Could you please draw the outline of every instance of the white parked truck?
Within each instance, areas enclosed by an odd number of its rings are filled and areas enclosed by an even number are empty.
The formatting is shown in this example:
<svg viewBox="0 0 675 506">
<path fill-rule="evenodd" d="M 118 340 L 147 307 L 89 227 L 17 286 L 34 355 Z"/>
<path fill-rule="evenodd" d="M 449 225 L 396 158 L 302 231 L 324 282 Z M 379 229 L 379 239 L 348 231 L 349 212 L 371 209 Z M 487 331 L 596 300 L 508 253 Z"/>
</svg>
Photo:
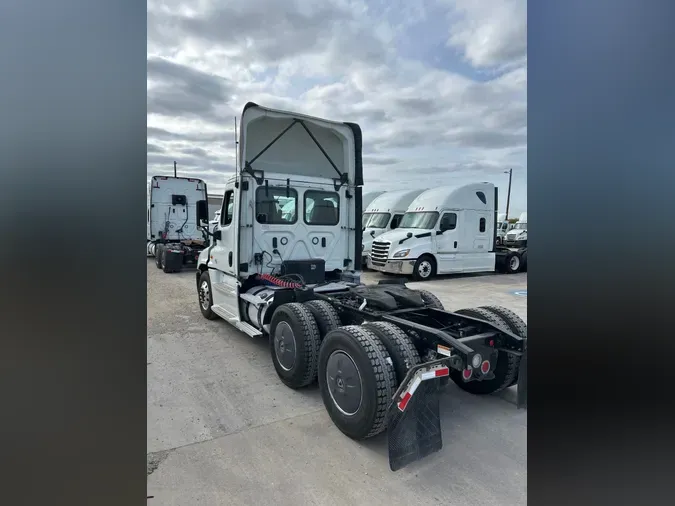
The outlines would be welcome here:
<svg viewBox="0 0 675 506">
<path fill-rule="evenodd" d="M 450 378 L 464 390 L 477 395 L 493 393 L 518 384 L 518 405 L 527 404 L 527 349 L 526 326 L 520 318 L 504 308 L 489 306 L 452 312 L 445 311 L 440 300 L 428 291 L 410 289 L 400 282 L 367 286 L 360 283 L 362 186 L 361 130 L 359 126 L 270 109 L 248 102 L 240 118 L 239 163 L 236 174 L 227 181 L 220 223 L 206 249 L 200 254 L 196 279 L 196 292 L 202 314 L 208 319 L 221 318 L 249 336 L 269 340 L 271 359 L 280 381 L 295 390 L 317 382 L 326 410 L 337 428 L 353 439 L 365 439 L 387 430 L 390 468 L 396 470 L 442 448 L 439 406 L 439 383 Z M 198 223 L 207 228 L 208 212 L 206 205 L 198 205 Z M 281 212 L 291 198 L 295 213 Z"/>
<path fill-rule="evenodd" d="M 363 248 L 362 258 L 363 265 L 367 265 L 367 258 L 370 253 L 372 244 L 376 237 L 388 231 L 398 228 L 400 221 L 408 208 L 415 198 L 425 191 L 424 189 L 416 190 L 403 190 L 386 192 L 374 199 L 366 209 L 364 215 L 369 217 L 364 223 L 363 236 L 362 240 Z"/>
<path fill-rule="evenodd" d="M 507 219 L 506 213 L 499 213 L 497 220 L 497 232 L 496 241 L 497 245 L 501 245 L 507 232 L 513 228 L 513 226 Z"/>
<path fill-rule="evenodd" d="M 198 256 L 205 246 L 205 234 L 197 225 L 196 219 L 198 202 L 207 200 L 207 185 L 202 179 L 165 176 L 152 176 L 148 186 L 147 229 L 147 255 L 155 258 L 156 266 L 166 272 L 178 272 L 187 264 L 196 265 Z"/>
<path fill-rule="evenodd" d="M 505 246 L 518 247 L 527 247 L 527 212 L 523 212 L 520 216 L 518 221 L 509 232 L 505 235 L 504 242 Z"/>
<path fill-rule="evenodd" d="M 367 212 L 368 207 L 372 201 L 386 192 L 382 191 L 373 191 L 375 192 L 370 192 L 363 194 L 362 201 L 362 207 L 364 211 L 362 214 L 362 226 L 366 226 L 365 225 L 369 218 L 368 210 Z"/>
<path fill-rule="evenodd" d="M 439 274 L 493 272 L 500 269 L 510 273 L 520 272 L 527 252 L 497 246 L 497 189 L 492 183 L 474 183 L 458 187 L 437 187 L 420 194 L 411 204 L 400 223 L 398 229 L 385 233 L 373 241 L 371 253 L 368 259 L 368 268 L 387 273 L 410 275 L 417 281 L 428 280 Z"/>
</svg>

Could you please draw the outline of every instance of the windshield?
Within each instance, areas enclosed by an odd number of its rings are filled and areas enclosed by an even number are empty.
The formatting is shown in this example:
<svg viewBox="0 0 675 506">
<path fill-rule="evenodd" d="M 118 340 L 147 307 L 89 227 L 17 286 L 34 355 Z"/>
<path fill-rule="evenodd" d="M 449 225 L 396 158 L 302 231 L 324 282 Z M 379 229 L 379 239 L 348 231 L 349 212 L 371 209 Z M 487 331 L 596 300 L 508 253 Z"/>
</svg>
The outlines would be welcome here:
<svg viewBox="0 0 675 506">
<path fill-rule="evenodd" d="M 390 218 L 390 213 L 370 213 L 369 219 L 365 223 L 364 228 L 377 228 L 379 229 L 386 228 L 389 222 Z"/>
<path fill-rule="evenodd" d="M 435 226 L 439 216 L 439 212 L 409 212 L 404 215 L 399 225 L 399 228 L 433 229 Z"/>
<path fill-rule="evenodd" d="M 373 213 L 364 213 L 362 216 L 362 228 L 366 228 L 366 224 L 367 224 L 369 219 L 372 214 Z"/>
<path fill-rule="evenodd" d="M 521 230 L 527 230 L 527 222 L 518 222 L 514 227 L 514 229 Z"/>
</svg>

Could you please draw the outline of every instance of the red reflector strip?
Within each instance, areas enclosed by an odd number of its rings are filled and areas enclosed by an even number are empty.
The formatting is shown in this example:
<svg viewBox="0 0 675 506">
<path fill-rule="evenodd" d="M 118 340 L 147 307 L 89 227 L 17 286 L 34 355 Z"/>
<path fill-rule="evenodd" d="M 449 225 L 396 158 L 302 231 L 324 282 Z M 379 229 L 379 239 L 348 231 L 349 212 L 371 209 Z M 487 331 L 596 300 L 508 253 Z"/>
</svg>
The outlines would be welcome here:
<svg viewBox="0 0 675 506">
<path fill-rule="evenodd" d="M 404 411 L 408 403 L 412 397 L 412 393 L 411 392 L 407 392 L 399 402 L 398 407 L 400 411 Z"/>
<path fill-rule="evenodd" d="M 441 377 L 448 376 L 449 374 L 449 368 L 445 367 L 443 368 L 437 369 L 435 372 L 435 377 Z"/>
</svg>

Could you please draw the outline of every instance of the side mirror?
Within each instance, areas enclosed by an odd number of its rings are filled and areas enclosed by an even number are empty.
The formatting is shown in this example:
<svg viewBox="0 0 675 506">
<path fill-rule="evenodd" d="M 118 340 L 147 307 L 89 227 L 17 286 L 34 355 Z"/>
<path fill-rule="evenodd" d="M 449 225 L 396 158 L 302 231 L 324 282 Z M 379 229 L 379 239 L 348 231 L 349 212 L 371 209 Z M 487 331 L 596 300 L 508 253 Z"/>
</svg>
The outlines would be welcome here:
<svg viewBox="0 0 675 506">
<path fill-rule="evenodd" d="M 203 223 L 208 224 L 209 219 L 208 202 L 207 200 L 198 200 L 196 208 L 197 208 L 196 212 L 197 214 L 196 219 L 198 227 L 204 226 Z"/>
</svg>

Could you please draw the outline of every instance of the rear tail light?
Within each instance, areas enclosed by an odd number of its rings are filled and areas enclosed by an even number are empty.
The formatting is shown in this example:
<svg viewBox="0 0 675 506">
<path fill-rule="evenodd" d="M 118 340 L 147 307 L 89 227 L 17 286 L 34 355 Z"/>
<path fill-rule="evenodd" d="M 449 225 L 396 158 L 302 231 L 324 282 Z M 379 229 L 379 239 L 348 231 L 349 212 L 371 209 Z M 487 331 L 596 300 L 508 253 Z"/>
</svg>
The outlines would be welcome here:
<svg viewBox="0 0 675 506">
<path fill-rule="evenodd" d="M 486 360 L 482 362 L 480 369 L 482 373 L 483 374 L 487 374 L 490 370 L 490 366 L 491 368 L 490 362 L 487 360 Z"/>
<path fill-rule="evenodd" d="M 462 378 L 466 381 L 467 381 L 471 378 L 472 374 L 473 371 L 469 368 L 462 370 Z"/>
</svg>

